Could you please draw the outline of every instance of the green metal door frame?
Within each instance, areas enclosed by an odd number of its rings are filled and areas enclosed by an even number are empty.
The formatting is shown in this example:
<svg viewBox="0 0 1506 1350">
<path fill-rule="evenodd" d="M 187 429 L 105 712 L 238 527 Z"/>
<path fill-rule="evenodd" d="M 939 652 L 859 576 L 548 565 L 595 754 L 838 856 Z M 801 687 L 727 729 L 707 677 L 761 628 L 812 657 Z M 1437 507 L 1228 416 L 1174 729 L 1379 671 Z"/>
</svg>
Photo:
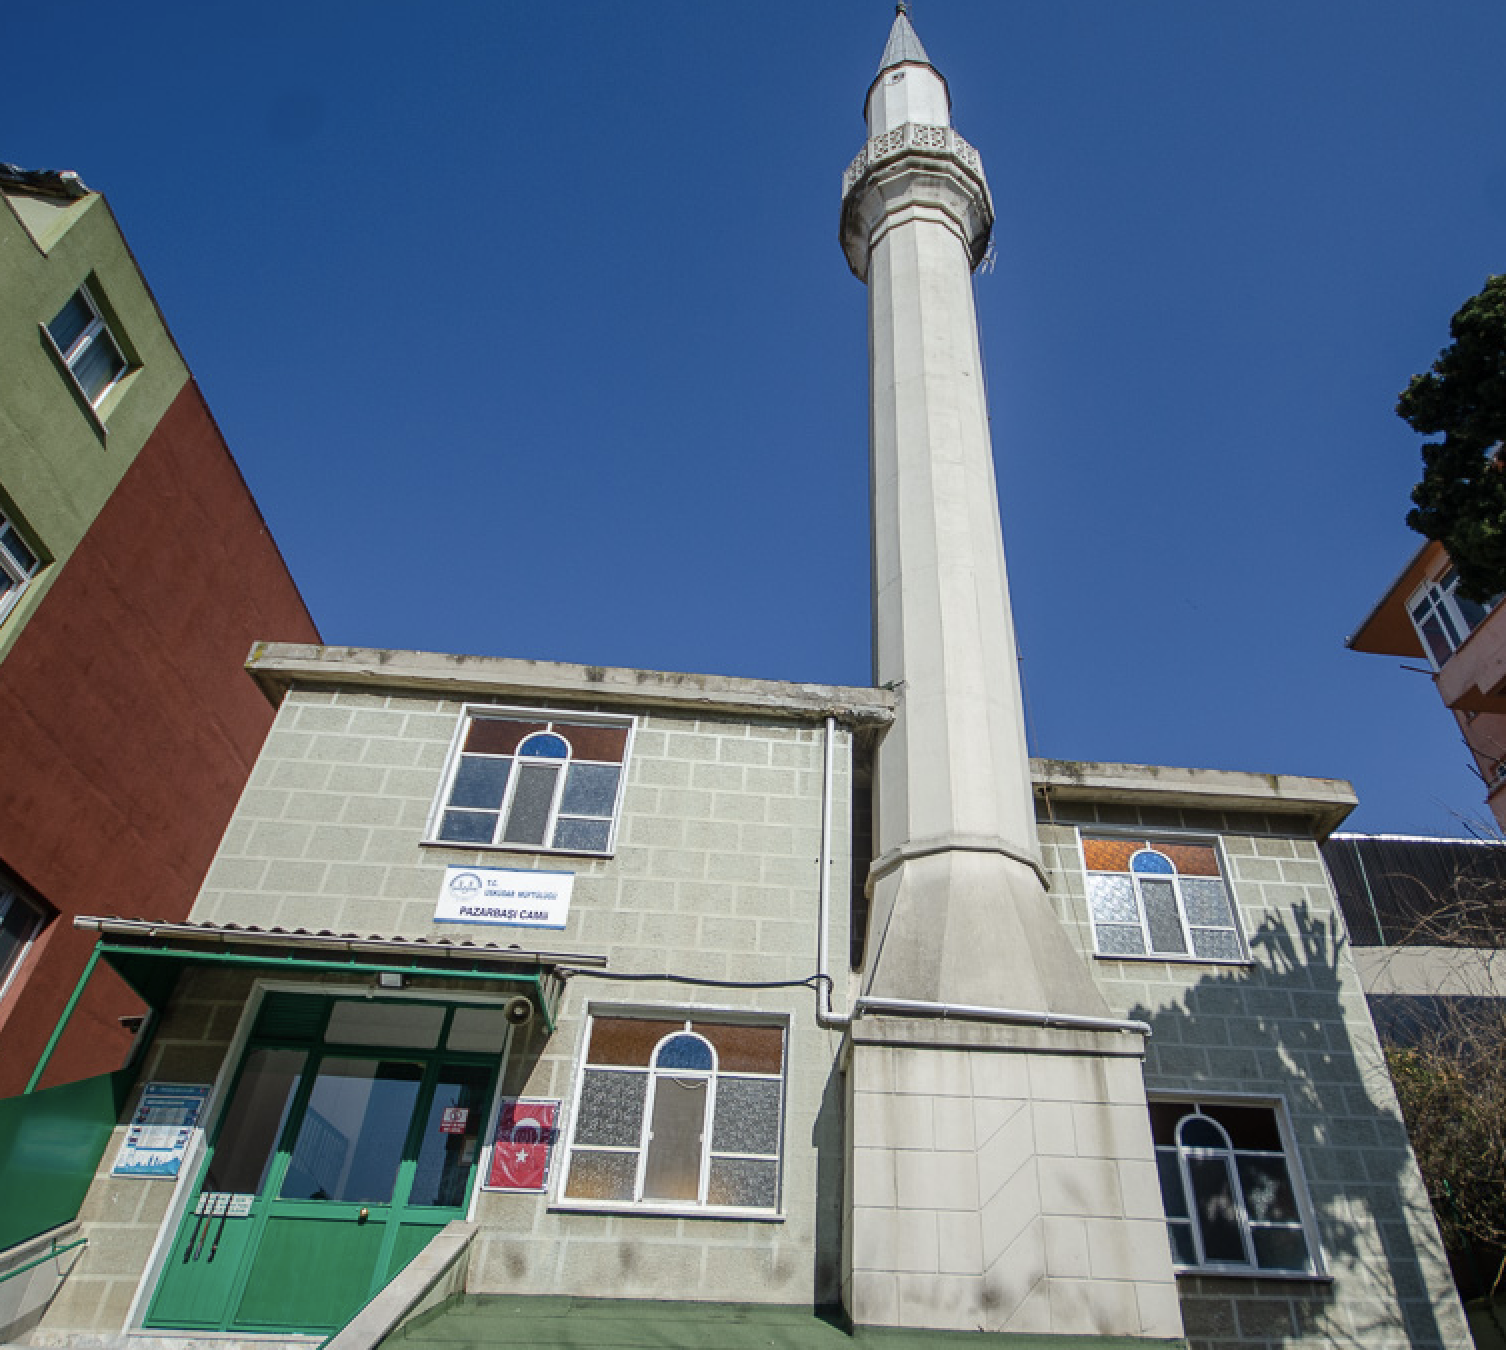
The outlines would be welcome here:
<svg viewBox="0 0 1506 1350">
<path fill-rule="evenodd" d="M 332 1005 L 360 991 L 320 991 L 324 1006 L 318 1039 L 250 1034 L 223 1099 L 227 1105 L 233 1100 L 252 1054 L 259 1050 L 289 1050 L 304 1054 L 297 1086 L 274 1147 L 273 1158 L 255 1198 L 241 1239 L 238 1269 L 228 1279 L 223 1309 L 217 1324 L 180 1318 L 160 1321 L 152 1315 L 160 1294 L 178 1264 L 187 1264 L 187 1251 L 179 1246 L 185 1234 L 198 1232 L 197 1204 L 191 1203 L 179 1220 L 166 1265 L 160 1273 L 142 1325 L 155 1330 L 297 1334 L 333 1330 L 340 1322 L 296 1329 L 263 1321 L 242 1324 L 236 1318 L 272 1218 L 363 1223 L 358 1214 L 376 1208 L 384 1209 L 382 1238 L 369 1283 L 356 1307 L 380 1290 L 397 1271 L 391 1268 L 403 1222 L 433 1223 L 436 1232 L 453 1219 L 465 1217 L 484 1147 L 484 1138 L 470 1166 L 462 1205 L 408 1207 L 422 1137 L 441 1073 L 446 1066 L 476 1066 L 488 1071 L 480 1129 L 485 1130 L 503 1066 L 499 1053 L 455 1051 L 445 1049 L 456 1011 L 476 1005 L 436 998 L 372 1000 L 409 1006 L 440 1006 L 446 1008 L 434 1049 L 359 1045 L 323 1039 Z M 279 1195 L 324 1061 L 337 1058 L 423 1063 L 423 1073 L 395 1173 L 391 1198 L 387 1204 L 285 1199 Z M 225 1122 L 224 1113 L 215 1124 L 216 1137 L 202 1160 L 190 1195 L 201 1195 Z"/>
</svg>

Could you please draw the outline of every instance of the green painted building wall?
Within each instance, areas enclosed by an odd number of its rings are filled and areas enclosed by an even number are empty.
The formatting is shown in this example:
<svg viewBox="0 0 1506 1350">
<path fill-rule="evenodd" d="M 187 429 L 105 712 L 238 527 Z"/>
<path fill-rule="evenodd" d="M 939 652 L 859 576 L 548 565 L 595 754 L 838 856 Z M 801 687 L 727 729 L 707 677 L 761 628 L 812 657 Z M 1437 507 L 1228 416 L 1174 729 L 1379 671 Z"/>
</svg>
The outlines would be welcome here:
<svg viewBox="0 0 1506 1350">
<path fill-rule="evenodd" d="M 0 190 L 0 369 L 5 372 L 5 393 L 0 402 L 0 507 L 47 563 L 0 627 L 0 661 L 5 657 L 190 375 L 105 199 L 95 192 L 76 198 Z M 43 330 L 71 296 L 87 282 L 131 367 L 93 410 Z"/>
</svg>

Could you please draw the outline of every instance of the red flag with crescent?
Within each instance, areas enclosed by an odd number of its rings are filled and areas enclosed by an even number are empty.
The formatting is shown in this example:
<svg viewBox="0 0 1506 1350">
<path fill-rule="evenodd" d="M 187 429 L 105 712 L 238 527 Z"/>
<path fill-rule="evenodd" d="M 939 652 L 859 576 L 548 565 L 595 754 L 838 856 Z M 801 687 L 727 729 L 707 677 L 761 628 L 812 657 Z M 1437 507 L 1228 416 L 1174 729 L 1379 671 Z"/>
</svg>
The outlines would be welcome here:
<svg viewBox="0 0 1506 1350">
<path fill-rule="evenodd" d="M 502 1102 L 498 1116 L 485 1189 L 541 1192 L 546 1190 L 550 1163 L 556 1138 L 556 1123 L 560 1104 L 556 1101 L 509 1099 Z"/>
</svg>

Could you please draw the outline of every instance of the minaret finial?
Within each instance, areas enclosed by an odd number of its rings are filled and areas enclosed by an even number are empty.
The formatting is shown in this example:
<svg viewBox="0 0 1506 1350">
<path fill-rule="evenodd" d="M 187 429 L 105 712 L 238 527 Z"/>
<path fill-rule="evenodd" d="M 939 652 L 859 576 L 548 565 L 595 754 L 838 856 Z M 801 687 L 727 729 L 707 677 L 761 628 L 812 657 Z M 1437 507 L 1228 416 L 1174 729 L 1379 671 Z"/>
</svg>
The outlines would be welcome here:
<svg viewBox="0 0 1506 1350">
<path fill-rule="evenodd" d="M 896 7 L 896 15 L 909 17 L 909 5 L 908 0 L 897 0 Z"/>
</svg>

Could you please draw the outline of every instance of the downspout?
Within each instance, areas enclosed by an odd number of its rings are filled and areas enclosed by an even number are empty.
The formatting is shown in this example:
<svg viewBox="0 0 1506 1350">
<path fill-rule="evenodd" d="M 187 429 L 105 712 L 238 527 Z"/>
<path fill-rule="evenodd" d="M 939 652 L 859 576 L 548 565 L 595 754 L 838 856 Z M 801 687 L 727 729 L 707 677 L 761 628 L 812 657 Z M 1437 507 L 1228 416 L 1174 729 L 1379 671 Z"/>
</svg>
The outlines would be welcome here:
<svg viewBox="0 0 1506 1350">
<path fill-rule="evenodd" d="M 826 1028 L 844 1028 L 851 1024 L 853 1014 L 840 1015 L 835 1013 L 832 1006 L 833 982 L 829 969 L 829 947 L 830 873 L 832 858 L 832 835 L 835 735 L 835 717 L 829 714 L 825 720 L 823 747 L 822 810 L 818 884 L 817 1023 Z"/>
</svg>

